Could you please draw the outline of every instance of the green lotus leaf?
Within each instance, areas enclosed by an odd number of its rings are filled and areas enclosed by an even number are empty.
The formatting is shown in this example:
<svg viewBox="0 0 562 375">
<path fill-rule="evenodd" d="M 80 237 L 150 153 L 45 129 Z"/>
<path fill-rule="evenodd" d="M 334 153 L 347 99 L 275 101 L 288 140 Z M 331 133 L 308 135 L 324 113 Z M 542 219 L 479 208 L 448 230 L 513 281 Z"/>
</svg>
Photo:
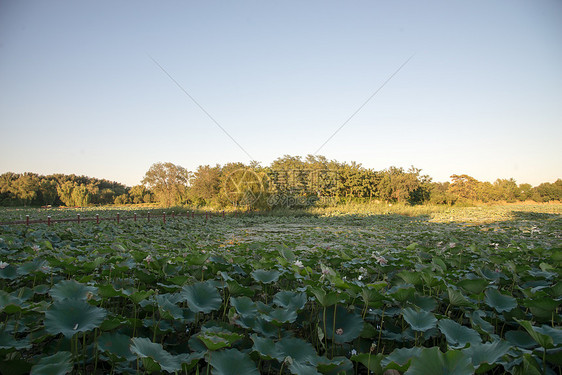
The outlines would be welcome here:
<svg viewBox="0 0 562 375">
<path fill-rule="evenodd" d="M 387 298 L 376 289 L 368 287 L 363 287 L 361 293 L 362 298 L 365 305 L 372 307 L 377 307 L 377 308 L 382 306 L 382 302 Z"/>
<path fill-rule="evenodd" d="M 163 316 L 168 319 L 172 319 L 183 320 L 184 316 L 183 311 L 176 303 L 180 302 L 181 296 L 178 294 L 170 295 L 172 294 L 165 294 L 156 296 L 156 301 Z"/>
<path fill-rule="evenodd" d="M 203 327 L 201 331 L 197 336 L 206 346 L 210 350 L 218 350 L 225 347 L 229 347 L 235 342 L 245 337 L 240 334 L 233 332 L 221 327 L 214 326 L 212 327 Z"/>
<path fill-rule="evenodd" d="M 488 305 L 493 308 L 498 312 L 508 312 L 514 309 L 517 305 L 516 299 L 510 296 L 502 294 L 495 289 L 490 288 L 486 290 L 485 295 L 486 295 L 485 300 Z"/>
<path fill-rule="evenodd" d="M 399 272 L 396 275 L 400 277 L 404 282 L 408 284 L 417 285 L 421 282 L 421 278 L 420 274 L 416 272 L 412 272 L 404 270 Z"/>
<path fill-rule="evenodd" d="M 151 342 L 150 339 L 142 337 L 131 338 L 130 351 L 138 357 L 142 359 L 149 359 L 156 363 L 160 369 L 169 372 L 175 372 L 180 371 L 181 367 L 180 360 L 165 350 L 161 344 Z M 152 364 L 152 361 L 142 361 L 146 368 L 148 364 Z"/>
<path fill-rule="evenodd" d="M 506 354 L 507 354 L 512 347 L 507 341 L 500 340 L 489 343 L 474 344 L 467 348 L 462 350 L 462 352 L 472 359 L 472 365 L 480 371 L 476 372 L 489 371 L 498 360 Z M 492 365 L 481 368 L 483 364 Z"/>
<path fill-rule="evenodd" d="M 208 350 L 215 351 L 225 348 L 230 347 L 231 343 L 224 338 L 216 335 L 210 334 L 204 334 L 200 333 L 197 337 L 198 337 Z"/>
<path fill-rule="evenodd" d="M 411 348 L 404 348 L 394 349 L 392 353 L 385 358 L 381 359 L 381 365 L 383 368 L 394 369 L 398 370 L 401 372 L 406 371 L 410 365 L 412 359 L 420 355 L 423 350 L 419 347 L 413 347 Z"/>
<path fill-rule="evenodd" d="M 0 268 L 0 279 L 4 279 L 13 280 L 17 278 L 18 277 L 17 268 L 10 264 L 2 268 Z"/>
<path fill-rule="evenodd" d="M 149 297 L 155 293 L 154 290 L 150 289 L 151 290 L 134 291 L 127 296 L 136 304 L 140 304 L 141 302 Z"/>
<path fill-rule="evenodd" d="M 351 356 L 351 361 L 358 362 L 362 364 L 370 371 L 376 374 L 383 374 L 383 369 L 381 365 L 381 362 L 383 358 L 383 354 L 381 353 L 376 354 L 366 353 L 363 353 Z"/>
<path fill-rule="evenodd" d="M 557 307 L 562 303 L 560 300 L 556 300 L 550 297 L 545 296 L 541 298 L 525 299 L 522 304 L 530 309 L 532 314 L 536 317 L 540 318 L 544 320 L 550 320 L 553 318 L 553 314 L 556 314 Z"/>
<path fill-rule="evenodd" d="M 415 287 L 410 284 L 403 284 L 393 287 L 388 290 L 388 295 L 392 296 L 395 300 L 402 304 L 409 300 L 413 298 L 415 291 Z"/>
<path fill-rule="evenodd" d="M 258 311 L 257 308 L 256 303 L 249 298 L 244 296 L 242 297 L 231 297 L 230 300 L 231 305 L 235 308 L 238 314 L 247 317 L 251 317 L 256 315 Z"/>
<path fill-rule="evenodd" d="M 51 306 L 45 313 L 45 327 L 47 332 L 54 334 L 62 333 L 66 337 L 71 337 L 78 332 L 85 332 L 99 327 L 106 315 L 106 311 L 104 309 L 92 306 L 83 300 L 71 299 L 65 299 L 63 300 L 54 302 Z"/>
<path fill-rule="evenodd" d="M 203 253 L 197 254 L 191 253 L 187 259 L 188 264 L 200 266 L 203 265 L 210 255 L 207 253 Z"/>
<path fill-rule="evenodd" d="M 255 364 L 248 355 L 243 353 L 236 349 L 229 349 L 215 352 L 210 356 L 210 364 L 213 368 L 212 373 L 214 375 L 260 375 Z"/>
<path fill-rule="evenodd" d="M 191 285 L 187 285 L 183 287 L 180 293 L 182 297 L 186 300 L 189 308 L 195 313 L 200 312 L 207 313 L 219 309 L 222 303 L 222 299 L 216 287 L 212 286 L 207 282 L 201 282 Z"/>
<path fill-rule="evenodd" d="M 424 348 L 419 356 L 413 358 L 410 366 L 404 375 L 426 375 L 430 374 L 449 375 L 470 375 L 474 374 L 474 367 L 469 356 L 458 350 L 449 350 L 445 353 L 441 352 L 438 347 L 434 347 L 430 348 Z"/>
<path fill-rule="evenodd" d="M 480 309 L 472 313 L 470 317 L 471 319 L 472 327 L 481 333 L 493 334 L 494 332 L 494 326 L 490 323 L 482 318 L 479 313 Z"/>
<path fill-rule="evenodd" d="M 252 277 L 257 281 L 265 284 L 269 284 L 278 281 L 279 278 L 281 274 L 278 271 L 274 270 L 270 270 L 258 269 L 251 272 Z"/>
<path fill-rule="evenodd" d="M 317 357 L 316 362 L 316 367 L 319 372 L 325 374 L 334 374 L 347 373 L 353 370 L 353 364 L 348 358 L 341 356 L 330 359 L 326 357 Z"/>
<path fill-rule="evenodd" d="M 449 346 L 456 349 L 465 347 L 469 343 L 472 345 L 481 343 L 481 338 L 479 334 L 474 330 L 470 328 L 463 326 L 456 322 L 452 320 L 448 319 L 443 319 L 438 321 L 438 326 L 440 330 L 445 336 Z"/>
<path fill-rule="evenodd" d="M 16 297 L 11 294 L 8 293 L 3 290 L 0 290 L 0 311 L 9 310 L 5 312 L 7 312 L 13 310 L 17 312 L 21 311 L 22 303 L 23 302 L 20 298 Z"/>
<path fill-rule="evenodd" d="M 227 282 L 227 285 L 230 295 L 235 296 L 244 296 L 251 297 L 255 294 L 254 290 L 248 287 L 243 286 L 240 284 L 235 280 Z"/>
<path fill-rule="evenodd" d="M 517 321 L 540 346 L 544 348 L 548 349 L 556 347 L 562 343 L 562 330 L 551 327 L 547 325 L 540 327 L 533 326 L 530 321 L 518 320 Z"/>
<path fill-rule="evenodd" d="M 291 309 L 282 308 L 278 309 L 274 309 L 267 313 L 263 314 L 263 318 L 268 321 L 278 324 L 289 323 L 293 323 L 297 318 L 297 311 Z"/>
<path fill-rule="evenodd" d="M 51 297 L 56 301 L 59 301 L 65 299 L 76 299 L 85 300 L 89 299 L 97 294 L 97 288 L 95 287 L 85 285 L 78 282 L 74 280 L 63 280 L 58 283 L 51 288 L 50 293 Z"/>
<path fill-rule="evenodd" d="M 27 337 L 21 340 L 17 340 L 11 335 L 3 329 L 0 333 L 0 349 L 14 349 L 18 350 L 31 348 L 32 345 Z"/>
<path fill-rule="evenodd" d="M 322 289 L 323 288 L 315 287 L 310 287 L 310 290 L 314 295 L 319 303 L 324 307 L 332 306 L 333 305 L 340 301 L 341 298 L 338 292 L 327 292 Z"/>
<path fill-rule="evenodd" d="M 537 346 L 537 342 L 525 331 L 509 331 L 505 333 L 505 339 L 512 344 L 518 347 L 526 349 L 531 349 Z"/>
<path fill-rule="evenodd" d="M 410 308 L 405 308 L 403 311 L 403 316 L 406 321 L 415 331 L 424 332 L 435 327 L 437 323 L 437 320 L 433 314 L 422 310 L 418 312 Z"/>
<path fill-rule="evenodd" d="M 434 298 L 429 296 L 415 295 L 412 301 L 414 305 L 426 311 L 432 311 L 437 307 L 437 303 L 435 299 Z"/>
<path fill-rule="evenodd" d="M 307 301 L 307 297 L 305 293 L 296 292 L 288 291 L 281 291 L 274 295 L 273 303 L 280 307 L 288 309 L 293 309 L 298 311 L 303 309 Z"/>
<path fill-rule="evenodd" d="M 34 272 L 38 271 L 43 266 L 47 265 L 47 262 L 44 260 L 39 258 L 35 258 L 33 261 L 25 263 L 18 267 L 17 272 L 20 275 L 27 275 Z"/>
<path fill-rule="evenodd" d="M 320 375 L 322 374 L 317 371 L 316 366 L 315 366 L 300 362 L 296 361 L 288 360 L 290 364 L 288 368 L 291 373 L 291 374 L 298 375 Z"/>
<path fill-rule="evenodd" d="M 285 337 L 276 343 L 276 348 L 278 355 L 277 359 L 281 362 L 285 360 L 286 357 L 291 357 L 292 360 L 303 363 L 314 364 L 316 363 L 317 355 L 316 351 L 313 346 L 309 343 L 299 338 Z"/>
<path fill-rule="evenodd" d="M 479 294 L 483 292 L 485 288 L 489 285 L 489 281 L 485 279 L 481 278 L 477 278 L 473 279 L 463 279 L 455 284 L 468 292 L 472 294 Z"/>
<path fill-rule="evenodd" d="M 254 316 L 250 317 L 241 316 L 238 321 L 244 328 L 250 328 L 255 332 L 264 336 L 273 338 L 278 336 L 278 328 L 273 324 L 262 317 L 258 316 Z"/>
<path fill-rule="evenodd" d="M 324 321 L 323 313 L 321 311 L 319 314 L 320 319 L 325 323 L 326 330 L 326 336 L 338 343 L 350 342 L 358 337 L 361 333 L 364 323 L 360 315 L 354 312 L 350 312 L 342 306 L 338 305 L 335 309 L 330 307 L 331 308 L 326 309 L 326 320 Z"/>
<path fill-rule="evenodd" d="M 258 353 L 261 358 L 268 360 L 274 359 L 279 357 L 279 353 L 278 353 L 276 345 L 273 340 L 266 338 L 261 337 L 256 335 L 257 334 L 252 334 L 250 337 L 254 343 L 252 350 Z"/>
<path fill-rule="evenodd" d="M 131 351 L 129 346 L 131 337 L 123 334 L 115 333 L 104 333 L 97 338 L 98 348 L 102 351 L 106 352 L 116 357 L 116 359 L 129 361 L 133 361 L 136 357 Z"/>
<path fill-rule="evenodd" d="M 465 307 L 473 306 L 473 304 L 469 301 L 467 299 L 461 292 L 455 289 L 449 287 L 448 289 L 447 287 L 448 297 L 450 304 L 454 306 Z"/>
<path fill-rule="evenodd" d="M 116 297 L 123 296 L 122 292 L 115 289 L 113 285 L 109 284 L 98 284 L 98 292 L 101 297 L 106 298 Z"/>
<path fill-rule="evenodd" d="M 68 373 L 72 371 L 73 367 L 72 360 L 72 353 L 65 351 L 61 351 L 51 356 L 41 358 L 38 363 L 31 368 L 30 375 L 63 375 Z"/>
</svg>

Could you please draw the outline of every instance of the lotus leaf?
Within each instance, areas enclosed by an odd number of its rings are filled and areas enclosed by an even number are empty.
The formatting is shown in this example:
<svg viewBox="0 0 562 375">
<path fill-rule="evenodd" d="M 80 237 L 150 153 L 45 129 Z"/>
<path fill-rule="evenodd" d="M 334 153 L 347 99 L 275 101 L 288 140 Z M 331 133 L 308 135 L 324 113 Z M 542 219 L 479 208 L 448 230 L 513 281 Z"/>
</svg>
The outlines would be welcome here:
<svg viewBox="0 0 562 375">
<path fill-rule="evenodd" d="M 276 345 L 276 350 L 278 354 L 277 358 L 280 362 L 284 361 L 286 357 L 291 357 L 293 361 L 300 362 L 304 364 L 316 364 L 317 355 L 316 351 L 313 346 L 309 343 L 299 338 L 283 337 Z"/>
<path fill-rule="evenodd" d="M 166 351 L 161 344 L 151 342 L 150 339 L 142 337 L 131 338 L 130 351 L 138 357 L 142 359 L 148 358 L 152 361 L 143 362 L 145 365 L 154 363 L 157 364 L 160 369 L 169 372 L 178 372 L 181 368 L 180 359 Z"/>
<path fill-rule="evenodd" d="M 243 353 L 236 349 L 230 349 L 214 352 L 210 357 L 210 363 L 213 368 L 212 375 L 238 375 L 242 374 L 247 375 L 260 375 L 255 364 L 248 355 Z"/>
<path fill-rule="evenodd" d="M 350 342 L 360 336 L 364 323 L 362 318 L 357 313 L 349 311 L 339 304 L 335 308 L 331 308 L 326 309 L 326 318 L 325 322 L 326 332 L 326 336 L 338 343 Z M 322 312 L 319 319 L 324 320 Z"/>
<path fill-rule="evenodd" d="M 276 345 L 273 340 L 266 338 L 260 337 L 255 334 L 251 334 L 251 338 L 254 343 L 252 349 L 254 351 L 258 353 L 264 359 L 269 360 L 280 357 L 278 352 Z"/>
<path fill-rule="evenodd" d="M 61 351 L 51 356 L 41 358 L 38 363 L 31 368 L 30 375 L 63 375 L 68 373 L 72 371 L 73 367 L 72 360 L 72 353 L 65 351 Z"/>
<path fill-rule="evenodd" d="M 429 312 L 423 311 L 416 311 L 410 308 L 405 308 L 403 311 L 403 316 L 406 321 L 415 331 L 424 332 L 436 326 L 437 320 L 433 314 Z"/>
<path fill-rule="evenodd" d="M 97 291 L 97 287 L 87 286 L 78 282 L 74 280 L 64 280 L 51 287 L 50 294 L 55 301 L 59 301 L 65 299 L 77 299 L 86 300 L 91 298 L 96 295 Z"/>
<path fill-rule="evenodd" d="M 481 343 L 481 338 L 479 334 L 474 330 L 470 328 L 463 326 L 456 322 L 452 320 L 448 319 L 443 319 L 438 321 L 438 326 L 440 330 L 445 336 L 450 347 L 455 348 L 462 348 L 466 346 L 466 344 L 472 344 L 472 345 Z"/>
<path fill-rule="evenodd" d="M 458 350 L 449 350 L 445 353 L 441 352 L 437 346 L 432 348 L 424 348 L 419 356 L 413 358 L 410 366 L 404 375 L 425 375 L 429 374 L 452 375 L 472 375 L 474 372 L 474 366 L 472 365 L 470 357 Z"/>
<path fill-rule="evenodd" d="M 133 361 L 136 357 L 131 351 L 129 347 L 131 337 L 123 334 L 115 333 L 104 333 L 98 337 L 98 346 L 100 350 L 107 352 L 113 355 L 120 360 Z"/>
<path fill-rule="evenodd" d="M 235 308 L 238 314 L 245 317 L 252 317 L 256 315 L 258 311 L 256 304 L 249 298 L 244 296 L 242 297 L 231 297 L 230 300 L 231 305 Z"/>
<path fill-rule="evenodd" d="M 287 291 L 280 291 L 274 296 L 273 303 L 283 308 L 290 309 L 299 310 L 303 309 L 307 301 L 306 293 L 302 293 Z"/>
<path fill-rule="evenodd" d="M 222 303 L 222 299 L 216 287 L 212 286 L 207 282 L 201 282 L 191 285 L 187 285 L 183 287 L 180 293 L 182 297 L 186 300 L 189 308 L 194 312 L 200 312 L 207 313 L 219 309 Z"/>
<path fill-rule="evenodd" d="M 258 269 L 251 272 L 252 277 L 257 281 L 266 284 L 270 284 L 277 281 L 281 275 L 279 271 L 274 270 L 270 270 Z"/>
<path fill-rule="evenodd" d="M 71 337 L 78 332 L 86 332 L 99 327 L 106 315 L 106 311 L 104 309 L 92 306 L 83 300 L 71 299 L 65 299 L 63 300 L 54 302 L 49 309 L 45 313 L 45 327 L 48 332 L 54 334 L 62 333 L 65 337 Z"/>
<path fill-rule="evenodd" d="M 513 310 L 517 306 L 517 302 L 515 298 L 502 294 L 495 289 L 490 288 L 485 291 L 486 296 L 485 300 L 488 305 L 493 308 L 498 312 L 507 312 Z"/>
</svg>

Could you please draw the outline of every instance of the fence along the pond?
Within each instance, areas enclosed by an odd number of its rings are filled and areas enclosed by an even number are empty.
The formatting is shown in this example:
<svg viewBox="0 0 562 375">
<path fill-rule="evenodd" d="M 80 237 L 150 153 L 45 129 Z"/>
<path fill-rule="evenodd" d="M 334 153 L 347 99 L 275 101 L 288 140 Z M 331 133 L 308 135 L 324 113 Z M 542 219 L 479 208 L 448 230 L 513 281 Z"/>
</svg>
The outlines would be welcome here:
<svg viewBox="0 0 562 375">
<path fill-rule="evenodd" d="M 162 220 L 165 224 L 167 219 L 171 218 L 172 219 L 181 218 L 194 219 L 197 217 L 203 217 L 207 220 L 212 217 L 220 217 L 225 218 L 225 211 L 217 212 L 206 211 L 203 213 L 197 213 L 194 211 L 188 211 L 184 214 L 175 214 L 173 211 L 170 216 L 165 213 L 152 214 L 149 212 L 145 215 L 138 215 L 135 213 L 131 216 L 122 216 L 118 212 L 115 217 L 100 217 L 99 213 L 92 217 L 83 217 L 78 213 L 75 218 L 69 218 L 55 219 L 48 215 L 46 220 L 40 219 L 31 220 L 29 215 L 26 215 L 26 219 L 22 220 L 5 222 L 0 222 L 0 225 L 19 225 L 23 224 L 27 225 L 36 224 L 46 224 L 50 226 L 51 224 L 63 222 L 75 222 L 79 224 L 82 222 L 93 221 L 99 224 L 102 221 L 114 221 L 118 223 L 125 220 L 134 220 L 134 221 L 146 219 L 149 223 L 150 219 Z M 233 215 L 236 216 L 239 214 L 236 210 Z"/>
</svg>

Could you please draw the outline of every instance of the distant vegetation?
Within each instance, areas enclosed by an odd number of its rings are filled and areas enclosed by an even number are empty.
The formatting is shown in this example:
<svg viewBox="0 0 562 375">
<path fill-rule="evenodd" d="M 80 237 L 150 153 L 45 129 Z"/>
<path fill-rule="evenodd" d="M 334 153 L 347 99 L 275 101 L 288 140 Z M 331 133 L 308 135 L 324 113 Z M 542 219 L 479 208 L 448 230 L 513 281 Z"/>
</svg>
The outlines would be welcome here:
<svg viewBox="0 0 562 375">
<path fill-rule="evenodd" d="M 0 206 L 35 206 L 50 205 L 87 206 L 109 204 L 124 204 L 157 203 L 166 207 L 184 205 L 217 207 L 241 206 L 259 209 L 282 207 L 299 207 L 367 201 L 381 201 L 390 203 L 421 204 L 426 203 L 452 205 L 495 202 L 511 202 L 531 200 L 538 202 L 562 201 L 562 179 L 552 183 L 543 183 L 535 187 L 525 183 L 519 184 L 513 179 L 498 179 L 493 183 L 479 181 L 465 174 L 453 175 L 450 182 L 432 182 L 431 177 L 421 174 L 421 170 L 413 167 L 407 170 L 393 167 L 380 171 L 364 168 L 361 164 L 329 161 L 325 157 L 309 155 L 305 158 L 287 155 L 277 159 L 268 166 L 261 166 L 257 163 L 231 163 L 221 166 L 200 166 L 193 172 L 173 163 L 156 163 L 147 171 L 142 183 L 131 188 L 119 183 L 82 176 L 57 174 L 46 176 L 30 173 L 17 174 L 9 172 L 0 175 Z"/>
</svg>

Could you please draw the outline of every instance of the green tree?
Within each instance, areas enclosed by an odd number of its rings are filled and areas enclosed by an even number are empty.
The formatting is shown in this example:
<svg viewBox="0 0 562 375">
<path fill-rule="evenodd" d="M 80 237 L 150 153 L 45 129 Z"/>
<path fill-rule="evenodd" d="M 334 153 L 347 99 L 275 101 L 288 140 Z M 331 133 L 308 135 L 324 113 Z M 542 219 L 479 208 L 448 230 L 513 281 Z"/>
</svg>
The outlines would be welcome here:
<svg viewBox="0 0 562 375">
<path fill-rule="evenodd" d="M 465 174 L 461 175 L 455 175 L 457 174 L 451 176 L 452 182 L 449 186 L 449 192 L 459 199 L 471 200 L 473 201 L 477 199 L 479 181 L 472 177 Z"/>
<path fill-rule="evenodd" d="M 146 173 L 142 181 L 143 184 L 153 191 L 159 203 L 167 207 L 174 205 L 178 205 L 186 202 L 187 198 L 187 191 L 190 174 L 184 167 L 168 162 L 166 163 L 156 163 L 152 165 Z"/>
<path fill-rule="evenodd" d="M 141 185 L 135 185 L 130 189 L 129 194 L 131 201 L 135 204 L 146 203 L 150 203 L 151 201 L 151 194 L 150 192 L 145 186 Z"/>
<path fill-rule="evenodd" d="M 69 180 L 57 185 L 57 190 L 59 198 L 64 205 L 69 206 L 75 206 L 74 198 L 72 193 L 74 189 L 75 185 L 72 181 Z"/>
<path fill-rule="evenodd" d="M 51 179 L 43 178 L 39 183 L 39 191 L 42 201 L 44 205 L 54 205 L 55 202 L 58 196 L 57 191 L 57 185 L 56 181 Z"/>
<path fill-rule="evenodd" d="M 201 200 L 208 203 L 213 199 L 217 198 L 220 192 L 221 174 L 221 167 L 218 165 L 214 167 L 210 167 L 208 164 L 204 166 L 199 166 L 197 170 L 191 178 L 190 195 L 196 200 Z"/>
</svg>

